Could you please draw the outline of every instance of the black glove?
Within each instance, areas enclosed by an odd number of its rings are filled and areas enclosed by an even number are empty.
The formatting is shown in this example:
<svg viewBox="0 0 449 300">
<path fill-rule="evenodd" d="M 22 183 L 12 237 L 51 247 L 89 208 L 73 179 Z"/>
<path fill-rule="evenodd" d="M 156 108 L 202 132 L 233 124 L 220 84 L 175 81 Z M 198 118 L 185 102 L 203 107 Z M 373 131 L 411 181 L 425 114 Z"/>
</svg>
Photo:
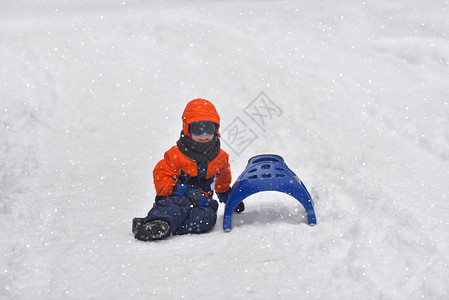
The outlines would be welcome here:
<svg viewBox="0 0 449 300">
<path fill-rule="evenodd" d="M 229 196 L 230 190 L 230 189 L 225 192 L 223 193 L 217 193 L 217 194 L 219 201 L 219 202 L 224 203 L 226 204 Z"/>
<path fill-rule="evenodd" d="M 229 197 L 230 191 L 229 189 L 228 191 L 227 191 L 223 193 L 217 193 L 218 198 L 221 203 L 227 203 Z M 245 206 L 243 202 L 244 201 L 240 202 L 238 206 L 235 208 L 234 212 L 239 213 L 243 212 L 245 210 Z"/>
<path fill-rule="evenodd" d="M 243 201 L 241 202 L 240 202 L 238 206 L 235 208 L 234 212 L 239 213 L 243 212 L 245 210 L 245 206 Z"/>
<path fill-rule="evenodd" d="M 172 192 L 173 195 L 181 195 L 186 197 L 190 199 L 190 204 L 194 206 L 208 207 L 210 204 L 210 198 L 205 196 L 203 192 L 199 189 L 193 188 L 189 186 L 187 186 L 183 184 L 176 184 Z"/>
</svg>

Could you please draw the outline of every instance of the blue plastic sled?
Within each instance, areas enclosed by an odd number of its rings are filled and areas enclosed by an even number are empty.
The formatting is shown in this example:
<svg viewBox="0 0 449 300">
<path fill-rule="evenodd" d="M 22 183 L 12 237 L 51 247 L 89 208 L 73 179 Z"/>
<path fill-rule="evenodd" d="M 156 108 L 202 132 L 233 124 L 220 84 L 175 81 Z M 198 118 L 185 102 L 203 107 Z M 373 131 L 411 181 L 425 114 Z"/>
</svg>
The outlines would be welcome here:
<svg viewBox="0 0 449 300">
<path fill-rule="evenodd" d="M 225 208 L 223 224 L 223 230 L 228 231 L 232 230 L 232 216 L 236 207 L 247 197 L 253 194 L 264 191 L 277 191 L 285 193 L 294 197 L 302 204 L 306 211 L 308 218 L 308 225 L 316 225 L 316 218 L 312 198 L 304 185 L 294 172 L 289 169 L 280 155 L 264 154 L 250 158 L 245 169 L 233 185 L 227 202 Z"/>
</svg>

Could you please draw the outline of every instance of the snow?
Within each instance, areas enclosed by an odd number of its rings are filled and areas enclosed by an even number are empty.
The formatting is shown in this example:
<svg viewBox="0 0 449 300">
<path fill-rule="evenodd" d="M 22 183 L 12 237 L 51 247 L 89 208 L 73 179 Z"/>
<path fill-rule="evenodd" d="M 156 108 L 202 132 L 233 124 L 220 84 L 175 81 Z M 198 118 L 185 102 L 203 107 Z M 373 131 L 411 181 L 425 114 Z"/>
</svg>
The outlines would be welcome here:
<svg viewBox="0 0 449 300">
<path fill-rule="evenodd" d="M 5 299 L 352 299 L 447 299 L 449 295 L 449 206 L 448 199 L 449 167 L 449 22 L 448 1 L 339 1 L 234 1 L 54 1 L 9 0 L 0 2 L 0 250 L 0 298 Z M 307 226 L 305 211 L 295 199 L 277 192 L 263 192 L 245 199 L 246 211 L 233 217 L 233 229 L 229 234 L 222 231 L 223 209 L 221 205 L 216 227 L 208 234 L 171 237 L 165 241 L 145 243 L 135 240 L 131 232 L 131 218 L 145 215 L 153 202 L 152 169 L 179 137 L 182 111 L 189 100 L 200 97 L 213 101 L 221 116 L 223 129 L 238 116 L 259 136 L 239 155 L 223 143 L 223 148 L 230 153 L 234 180 L 243 170 L 249 157 L 262 153 L 279 153 L 304 182 L 315 202 L 318 225 Z M 271 119 L 264 131 L 245 117 L 244 109 L 263 91 L 282 111 L 281 117 Z"/>
</svg>

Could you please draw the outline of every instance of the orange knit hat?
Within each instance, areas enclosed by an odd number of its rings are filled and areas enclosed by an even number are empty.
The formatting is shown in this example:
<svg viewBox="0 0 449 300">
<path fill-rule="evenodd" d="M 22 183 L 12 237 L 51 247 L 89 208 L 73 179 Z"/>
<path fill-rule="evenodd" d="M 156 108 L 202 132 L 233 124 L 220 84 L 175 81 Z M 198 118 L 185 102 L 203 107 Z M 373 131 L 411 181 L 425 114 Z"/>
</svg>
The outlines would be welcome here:
<svg viewBox="0 0 449 300">
<path fill-rule="evenodd" d="M 191 101 L 187 104 L 184 111 L 182 116 L 183 126 L 183 131 L 184 135 L 190 137 L 189 126 L 192 123 L 200 121 L 209 121 L 213 122 L 217 124 L 217 131 L 216 133 L 219 137 L 220 118 L 214 105 L 210 101 L 203 99 L 199 98 Z"/>
</svg>

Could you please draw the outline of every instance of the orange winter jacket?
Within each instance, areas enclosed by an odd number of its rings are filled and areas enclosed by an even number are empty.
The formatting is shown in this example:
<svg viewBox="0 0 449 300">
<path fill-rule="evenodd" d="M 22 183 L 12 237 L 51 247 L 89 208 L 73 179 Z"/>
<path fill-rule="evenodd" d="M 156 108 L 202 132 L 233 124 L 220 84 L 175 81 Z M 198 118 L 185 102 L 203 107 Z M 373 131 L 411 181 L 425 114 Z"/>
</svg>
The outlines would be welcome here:
<svg viewBox="0 0 449 300">
<path fill-rule="evenodd" d="M 193 178 L 198 176 L 198 163 L 184 155 L 177 146 L 174 146 L 166 152 L 163 159 L 156 166 L 153 172 L 154 182 L 156 190 L 157 196 L 170 196 L 175 185 L 181 176 L 183 181 L 186 178 Z M 229 161 L 229 155 L 220 148 L 219 154 L 212 160 L 207 163 L 207 170 L 204 182 L 210 185 L 205 192 L 213 191 L 215 188 L 215 193 L 222 193 L 230 190 L 231 177 L 231 173 Z M 190 137 L 189 126 L 191 123 L 199 121 L 211 121 L 217 124 L 217 130 L 216 135 L 219 136 L 220 118 L 213 104 L 207 100 L 203 99 L 194 99 L 187 104 L 182 116 L 183 128 L 183 132 L 185 136 Z"/>
<path fill-rule="evenodd" d="M 174 146 L 164 154 L 164 158 L 156 166 L 153 172 L 154 182 L 156 192 L 158 196 L 168 196 L 172 194 L 172 191 L 182 171 L 183 172 L 192 177 L 196 177 L 198 174 L 198 167 L 196 162 L 188 158 L 181 152 L 177 146 Z M 224 150 L 220 150 L 220 154 L 207 164 L 207 170 L 206 179 L 214 178 L 215 193 L 223 193 L 230 189 L 231 175 L 229 160 L 229 155 Z"/>
</svg>

